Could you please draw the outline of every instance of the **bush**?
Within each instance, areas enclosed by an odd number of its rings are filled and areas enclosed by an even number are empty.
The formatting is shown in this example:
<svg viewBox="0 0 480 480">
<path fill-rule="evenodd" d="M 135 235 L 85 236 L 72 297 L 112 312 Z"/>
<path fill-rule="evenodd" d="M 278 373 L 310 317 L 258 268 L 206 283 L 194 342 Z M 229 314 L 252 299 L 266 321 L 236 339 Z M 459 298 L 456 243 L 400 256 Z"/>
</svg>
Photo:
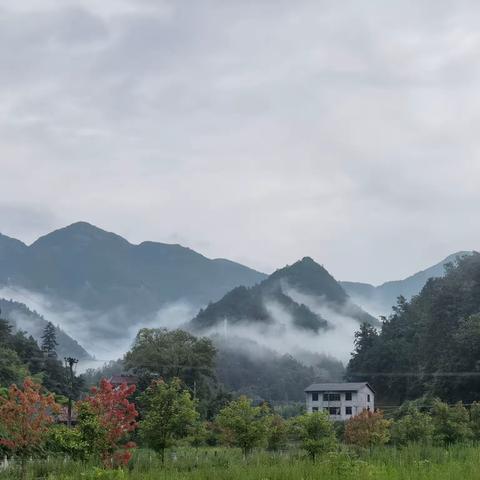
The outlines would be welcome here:
<svg viewBox="0 0 480 480">
<path fill-rule="evenodd" d="M 448 404 L 436 400 L 432 409 L 432 417 L 434 429 L 433 435 L 435 443 L 444 444 L 451 444 L 451 443 L 467 441 L 471 439 L 473 435 L 470 426 L 470 418 L 468 412 L 460 401 L 453 407 L 449 407 Z"/>
<path fill-rule="evenodd" d="M 475 402 L 471 405 L 470 412 L 470 425 L 472 432 L 473 437 L 476 441 L 480 440 L 480 403 L 476 402 Z"/>
<path fill-rule="evenodd" d="M 379 411 L 375 412 L 364 410 L 361 413 L 347 421 L 345 428 L 345 434 L 344 436 L 346 443 L 363 447 L 369 447 L 378 445 L 382 445 L 388 442 L 390 438 L 390 434 L 389 430 L 392 422 L 383 418 L 383 412 Z"/>
<path fill-rule="evenodd" d="M 286 422 L 281 416 L 277 415 L 272 415 L 269 420 L 267 436 L 267 449 L 273 451 L 278 451 L 286 446 L 287 436 L 288 431 Z"/>
<path fill-rule="evenodd" d="M 426 443 L 431 441 L 433 433 L 433 426 L 432 419 L 429 414 L 420 412 L 416 407 L 412 406 L 405 411 L 402 417 L 397 420 L 392 424 L 391 433 L 392 443 L 404 445 L 411 442 Z"/>
</svg>

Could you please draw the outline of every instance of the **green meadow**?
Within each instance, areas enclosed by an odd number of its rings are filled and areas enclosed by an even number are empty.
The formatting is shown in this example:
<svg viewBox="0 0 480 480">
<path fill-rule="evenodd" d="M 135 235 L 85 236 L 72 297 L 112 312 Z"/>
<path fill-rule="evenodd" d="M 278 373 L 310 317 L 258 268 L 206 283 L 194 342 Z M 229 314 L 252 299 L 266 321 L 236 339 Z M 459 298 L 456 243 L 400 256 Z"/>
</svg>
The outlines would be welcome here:
<svg viewBox="0 0 480 480">
<path fill-rule="evenodd" d="M 27 479 L 56 479 L 60 480 L 121 479 L 141 480 L 158 479 L 185 480 L 312 480 L 316 479 L 335 480 L 444 480 L 467 480 L 480 479 L 480 445 L 453 445 L 449 447 L 437 447 L 412 444 L 402 448 L 390 447 L 380 447 L 363 450 L 354 450 L 346 449 L 323 455 L 313 462 L 300 451 L 294 449 L 283 452 L 271 453 L 263 451 L 254 452 L 245 459 L 240 450 L 228 448 L 181 448 L 169 452 L 163 465 L 155 453 L 144 449 L 137 451 L 128 468 L 116 470 L 106 470 L 92 464 L 68 461 L 63 458 L 51 458 L 29 462 L 27 474 Z M 20 470 L 13 466 L 0 471 L 0 480 L 20 478 Z"/>
</svg>

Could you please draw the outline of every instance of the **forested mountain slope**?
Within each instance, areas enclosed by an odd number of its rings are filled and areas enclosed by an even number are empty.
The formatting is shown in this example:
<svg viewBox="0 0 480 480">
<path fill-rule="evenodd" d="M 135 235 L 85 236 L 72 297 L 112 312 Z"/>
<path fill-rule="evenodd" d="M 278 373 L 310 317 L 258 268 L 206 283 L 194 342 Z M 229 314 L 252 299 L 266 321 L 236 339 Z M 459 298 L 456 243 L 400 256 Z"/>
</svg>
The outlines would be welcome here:
<svg viewBox="0 0 480 480">
<path fill-rule="evenodd" d="M 322 306 L 337 313 L 353 318 L 359 322 L 367 322 L 375 324 L 376 320 L 351 301 L 343 289 L 327 270 L 316 263 L 309 256 L 291 265 L 278 270 L 254 287 L 238 287 L 228 293 L 219 301 L 208 305 L 206 309 L 200 311 L 191 323 L 192 328 L 199 330 L 204 330 L 221 324 L 226 319 L 230 325 L 247 324 L 259 324 L 272 325 L 290 319 L 293 325 L 300 329 L 310 330 L 317 332 L 333 326 L 326 317 L 319 312 Z M 316 304 L 320 309 L 313 308 L 311 304 Z"/>
<path fill-rule="evenodd" d="M 379 333 L 371 327 L 364 326 L 357 336 L 355 352 L 348 366 L 347 373 L 349 380 L 367 380 L 376 387 L 378 398 L 384 401 L 397 404 L 408 398 L 414 398 L 429 392 L 450 401 L 462 400 L 466 402 L 480 399 L 480 254 L 474 253 L 458 260 L 456 264 L 447 267 L 445 276 L 428 280 L 422 291 L 409 302 L 401 298 L 393 313 L 383 325 Z"/>
<path fill-rule="evenodd" d="M 34 338 L 37 342 L 41 343 L 41 337 L 48 321 L 36 312 L 31 310 L 24 304 L 10 300 L 0 298 L 0 317 L 6 320 L 18 331 L 25 331 Z M 91 359 L 90 354 L 75 340 L 69 336 L 60 328 L 56 326 L 55 331 L 58 344 L 56 349 L 58 356 L 62 359 L 69 356 L 74 357 L 80 360 L 86 360 Z"/>
</svg>

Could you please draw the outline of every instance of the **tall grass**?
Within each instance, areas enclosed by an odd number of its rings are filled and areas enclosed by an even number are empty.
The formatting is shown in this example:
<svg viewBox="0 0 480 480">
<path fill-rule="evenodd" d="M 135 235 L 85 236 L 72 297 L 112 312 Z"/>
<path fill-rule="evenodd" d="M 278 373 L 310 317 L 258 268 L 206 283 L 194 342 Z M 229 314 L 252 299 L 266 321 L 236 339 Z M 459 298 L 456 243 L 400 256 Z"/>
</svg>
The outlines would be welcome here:
<svg viewBox="0 0 480 480">
<path fill-rule="evenodd" d="M 361 451 L 344 450 L 321 457 L 316 463 L 312 463 L 304 454 L 295 450 L 282 453 L 255 452 L 244 461 L 240 451 L 233 449 L 212 448 L 202 449 L 182 448 L 170 453 L 164 466 L 154 453 L 147 450 L 138 450 L 127 469 L 110 471 L 102 469 L 95 465 L 69 461 L 59 458 L 51 458 L 41 461 L 30 462 L 28 469 L 28 479 L 89 480 L 151 480 L 155 479 L 184 480 L 316 480 L 320 479 L 333 480 L 471 480 L 480 478 L 480 447 L 473 445 L 456 445 L 445 448 L 415 445 L 402 448 L 385 447 Z M 0 472 L 0 480 L 19 478 L 19 472 L 14 466 Z"/>
</svg>

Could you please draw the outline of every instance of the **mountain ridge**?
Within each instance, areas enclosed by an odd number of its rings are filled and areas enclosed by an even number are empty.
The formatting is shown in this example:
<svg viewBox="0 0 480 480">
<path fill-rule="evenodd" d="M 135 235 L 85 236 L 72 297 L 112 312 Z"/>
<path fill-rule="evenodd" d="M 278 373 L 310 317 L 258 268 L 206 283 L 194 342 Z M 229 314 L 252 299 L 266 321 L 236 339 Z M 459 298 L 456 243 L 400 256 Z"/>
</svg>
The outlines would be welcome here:
<svg viewBox="0 0 480 480">
<path fill-rule="evenodd" d="M 306 305 L 303 301 L 296 299 L 290 289 L 295 289 L 297 294 L 311 296 L 317 301 L 345 315 L 349 314 L 360 323 L 366 322 L 376 324 L 376 320 L 366 312 L 356 305 L 350 303 L 348 295 L 324 267 L 318 264 L 310 256 L 277 270 L 260 283 L 252 287 L 237 287 L 229 292 L 217 302 L 210 303 L 205 309 L 200 310 L 189 324 L 195 330 L 203 330 L 217 326 L 226 318 L 230 324 L 247 324 L 251 323 L 269 325 L 276 324 L 275 314 L 270 311 L 269 304 L 276 303 L 286 314 L 290 316 L 294 325 L 300 329 L 312 330 L 316 333 L 334 327 L 322 314 Z"/>
<path fill-rule="evenodd" d="M 433 265 L 408 276 L 404 279 L 388 281 L 376 286 L 368 283 L 344 281 L 339 282 L 349 295 L 358 303 L 366 308 L 372 309 L 374 304 L 385 315 L 391 311 L 391 307 L 396 304 L 396 301 L 399 296 L 403 296 L 408 300 L 419 293 L 428 280 L 428 279 L 442 277 L 445 272 L 445 265 L 451 263 L 455 263 L 457 259 L 468 255 L 472 255 L 475 251 L 459 251 L 449 255 L 441 261 Z"/>
</svg>

